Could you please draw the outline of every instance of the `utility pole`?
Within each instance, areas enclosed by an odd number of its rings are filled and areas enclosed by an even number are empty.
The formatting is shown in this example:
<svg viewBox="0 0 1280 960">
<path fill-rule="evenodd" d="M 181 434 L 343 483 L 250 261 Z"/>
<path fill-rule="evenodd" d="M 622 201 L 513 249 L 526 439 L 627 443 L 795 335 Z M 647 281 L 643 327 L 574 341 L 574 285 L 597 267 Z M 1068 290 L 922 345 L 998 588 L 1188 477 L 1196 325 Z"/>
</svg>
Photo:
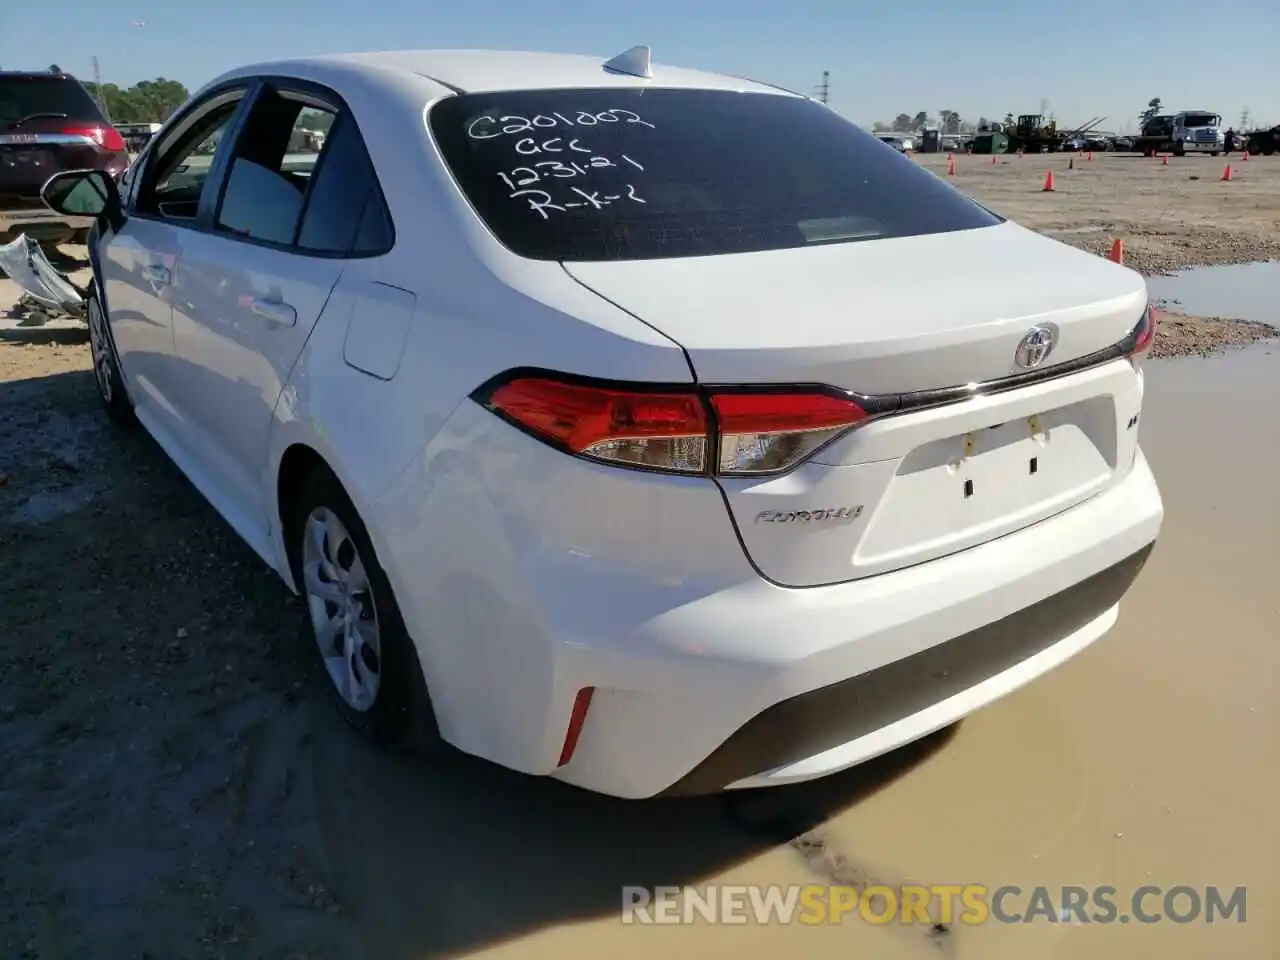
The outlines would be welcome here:
<svg viewBox="0 0 1280 960">
<path fill-rule="evenodd" d="M 102 84 L 99 60 L 95 54 L 91 59 L 93 77 L 99 105 L 108 123 L 112 123 Z"/>
<path fill-rule="evenodd" d="M 822 81 L 816 92 L 819 101 L 824 104 L 828 103 L 829 89 L 829 71 L 824 70 L 822 74 Z"/>
</svg>

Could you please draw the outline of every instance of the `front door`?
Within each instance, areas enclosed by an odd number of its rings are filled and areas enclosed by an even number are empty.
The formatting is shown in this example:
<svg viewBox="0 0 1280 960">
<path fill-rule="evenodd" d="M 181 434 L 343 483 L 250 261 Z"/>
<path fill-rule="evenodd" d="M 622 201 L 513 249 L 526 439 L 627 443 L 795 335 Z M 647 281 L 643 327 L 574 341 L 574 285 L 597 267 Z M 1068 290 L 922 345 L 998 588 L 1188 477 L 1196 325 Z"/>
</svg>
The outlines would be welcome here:
<svg viewBox="0 0 1280 960">
<path fill-rule="evenodd" d="M 125 220 L 120 229 L 106 240 L 100 251 L 100 269 L 110 327 L 127 387 L 140 416 L 162 434 L 161 443 L 179 431 L 181 419 L 173 395 L 183 379 L 182 371 L 174 369 L 173 298 L 177 267 L 185 242 L 194 235 L 196 216 L 219 138 L 232 120 L 245 93 L 241 87 L 219 92 L 192 106 L 144 159 L 140 168 L 131 171 L 125 194 Z"/>
</svg>

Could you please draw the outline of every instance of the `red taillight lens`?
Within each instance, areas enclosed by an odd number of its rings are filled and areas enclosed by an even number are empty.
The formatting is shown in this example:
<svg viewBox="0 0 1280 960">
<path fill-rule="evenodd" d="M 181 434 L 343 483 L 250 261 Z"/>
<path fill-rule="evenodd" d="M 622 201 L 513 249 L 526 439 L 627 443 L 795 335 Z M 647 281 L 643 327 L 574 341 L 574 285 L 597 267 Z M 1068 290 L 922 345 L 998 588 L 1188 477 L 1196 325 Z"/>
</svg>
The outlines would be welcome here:
<svg viewBox="0 0 1280 960">
<path fill-rule="evenodd" d="M 720 438 L 717 470 L 722 475 L 749 475 L 775 472 L 800 462 L 832 438 L 866 417 L 866 412 L 851 400 L 823 393 L 735 393 L 714 393 L 710 399 L 716 415 Z"/>
<path fill-rule="evenodd" d="M 479 398 L 485 405 L 527 431 L 581 456 L 622 465 L 689 474 L 713 472 L 724 476 L 750 476 L 781 472 L 799 463 L 832 438 L 867 417 L 865 410 L 850 400 L 823 392 L 734 389 L 702 392 L 692 387 L 686 389 L 601 387 L 536 376 L 510 379 Z"/>
<path fill-rule="evenodd" d="M 73 126 L 64 128 L 62 132 L 68 135 L 87 137 L 106 150 L 112 152 L 123 152 L 126 148 L 123 139 L 116 129 L 110 126 Z"/>
<path fill-rule="evenodd" d="M 531 432 L 558 443 L 574 453 L 621 464 L 698 474 L 706 470 L 707 424 L 703 404 L 696 392 L 678 393 L 607 389 L 540 378 L 521 378 L 500 385 L 487 400 L 488 405 Z"/>
<path fill-rule="evenodd" d="M 1130 335 L 1128 353 L 1131 358 L 1138 358 L 1145 354 L 1151 347 L 1154 341 L 1158 322 L 1157 311 L 1154 306 L 1148 305 L 1143 317 Z"/>
</svg>

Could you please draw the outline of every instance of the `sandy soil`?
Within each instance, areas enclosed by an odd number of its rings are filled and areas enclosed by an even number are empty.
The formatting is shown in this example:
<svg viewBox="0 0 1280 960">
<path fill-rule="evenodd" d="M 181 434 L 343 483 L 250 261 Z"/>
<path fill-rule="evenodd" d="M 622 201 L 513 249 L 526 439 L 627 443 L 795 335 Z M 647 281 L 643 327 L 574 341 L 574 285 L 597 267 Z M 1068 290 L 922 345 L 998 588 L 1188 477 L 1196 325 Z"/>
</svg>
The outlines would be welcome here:
<svg viewBox="0 0 1280 960">
<path fill-rule="evenodd" d="M 1168 163 L 1135 155 L 1095 153 L 1093 161 L 1076 155 L 1001 156 L 993 165 L 991 156 L 957 155 L 953 184 L 999 214 L 1071 245 L 1106 256 L 1117 238 L 1123 242 L 1125 263 L 1145 274 L 1162 274 L 1190 267 L 1280 259 L 1280 157 L 1214 158 L 1206 156 L 1170 157 Z M 1242 322 L 1228 315 L 1204 318 L 1161 312 L 1162 322 L 1168 321 L 1154 346 L 1154 356 L 1203 355 L 1225 346 L 1241 345 L 1272 337 L 1270 327 Z M 914 155 L 914 161 L 946 178 L 947 154 Z M 1054 173 L 1054 192 L 1042 190 L 1048 172 Z M 1226 164 L 1231 163 L 1232 181 L 1220 180 Z"/>
<path fill-rule="evenodd" d="M 142 433 L 118 434 L 99 411 L 81 333 L 43 333 L 9 326 L 0 330 L 0 825 L 0 958 L 419 958 L 481 953 L 520 960 L 585 955 L 756 959 L 789 951 L 809 957 L 1104 958 L 1274 955 L 1280 938 L 1276 860 L 1280 609 L 1275 590 L 1280 521 L 1272 505 L 1279 447 L 1280 357 L 1266 344 L 1213 357 L 1152 362 L 1143 442 L 1162 482 L 1168 515 L 1164 537 L 1108 638 L 1057 672 L 930 741 L 821 783 L 756 795 L 641 805 L 605 800 L 459 758 L 431 766 L 358 743 L 327 706 L 296 604 Z M 634 928 L 617 921 L 623 884 L 867 882 L 986 883 L 1249 886 L 1249 923 L 1225 925 L 954 927 L 946 934 L 896 926 Z M 1039 204 L 1067 204 L 1087 173 L 1048 200 L 1033 195 L 1036 173 L 999 170 L 983 199 L 1036 225 L 1089 226 L 1090 213 L 1046 213 Z M 1183 250 L 1148 214 L 1106 201 L 1109 216 L 1123 217 L 1135 248 Z M 1164 343 L 1205 341 L 1168 323 Z M 1275 244 L 1276 222 L 1242 228 Z M 1134 160 L 1105 161 L 1126 176 Z"/>
<path fill-rule="evenodd" d="M 958 155 L 952 183 L 1001 215 L 1085 249 L 1104 255 L 1116 237 L 1124 242 L 1126 263 L 1144 273 L 1159 273 L 1192 266 L 1280 259 L 1280 156 L 1250 158 L 1195 156 L 1169 159 L 1168 164 L 1136 155 L 1096 153 L 1092 161 L 1073 155 L 1003 156 L 993 165 L 990 156 Z M 946 177 L 947 155 L 916 155 L 915 161 Z M 1041 189 L 1047 173 L 1053 171 L 1056 189 L 1048 194 Z M 1228 183 L 1219 179 L 1229 162 L 1234 178 Z"/>
</svg>

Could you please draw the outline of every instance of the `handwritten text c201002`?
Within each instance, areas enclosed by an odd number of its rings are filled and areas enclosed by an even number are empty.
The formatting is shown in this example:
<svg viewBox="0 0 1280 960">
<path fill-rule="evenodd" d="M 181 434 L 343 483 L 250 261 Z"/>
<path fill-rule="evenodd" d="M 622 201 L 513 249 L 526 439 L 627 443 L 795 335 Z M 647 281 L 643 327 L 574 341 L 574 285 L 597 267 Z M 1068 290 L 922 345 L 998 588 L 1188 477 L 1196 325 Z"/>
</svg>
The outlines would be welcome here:
<svg viewBox="0 0 1280 960">
<path fill-rule="evenodd" d="M 478 140 L 489 140 L 507 136 L 532 133 L 561 126 L 572 127 L 589 127 L 613 123 L 639 124 L 653 129 L 655 125 L 645 120 L 633 111 L 620 108 L 611 108 L 600 112 L 577 111 L 573 119 L 563 113 L 556 112 L 528 117 L 517 115 L 506 115 L 499 117 L 485 115 L 474 118 L 466 129 L 470 138 Z"/>
</svg>

